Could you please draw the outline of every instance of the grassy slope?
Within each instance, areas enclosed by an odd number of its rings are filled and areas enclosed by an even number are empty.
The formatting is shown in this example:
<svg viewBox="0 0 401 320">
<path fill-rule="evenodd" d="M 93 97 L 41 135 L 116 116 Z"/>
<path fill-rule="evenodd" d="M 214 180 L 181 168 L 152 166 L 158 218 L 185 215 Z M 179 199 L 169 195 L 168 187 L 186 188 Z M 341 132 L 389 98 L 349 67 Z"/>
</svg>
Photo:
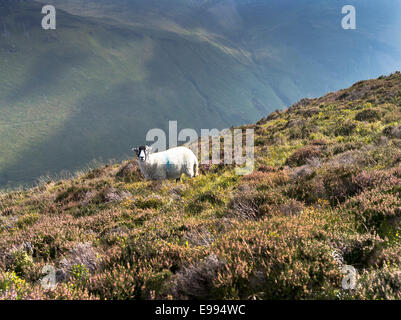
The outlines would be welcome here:
<svg viewBox="0 0 401 320">
<path fill-rule="evenodd" d="M 378 299 L 401 298 L 400 206 L 401 174 L 401 74 L 397 72 L 387 77 L 357 83 L 350 88 L 312 100 L 302 100 L 285 111 L 273 113 L 248 128 L 255 128 L 256 170 L 250 176 L 237 177 L 230 166 L 203 166 L 201 176 L 178 184 L 170 181 L 147 182 L 142 179 L 134 162 L 112 165 L 77 174 L 74 179 L 44 182 L 36 188 L 0 195 L 0 298 L 38 298 L 151 299 L 155 298 L 278 299 Z M 55 265 L 59 275 L 68 277 L 52 292 L 44 292 L 37 283 L 42 267 L 47 264 Z M 341 264 L 353 265 L 358 271 L 357 289 L 351 291 L 341 290 Z"/>
</svg>

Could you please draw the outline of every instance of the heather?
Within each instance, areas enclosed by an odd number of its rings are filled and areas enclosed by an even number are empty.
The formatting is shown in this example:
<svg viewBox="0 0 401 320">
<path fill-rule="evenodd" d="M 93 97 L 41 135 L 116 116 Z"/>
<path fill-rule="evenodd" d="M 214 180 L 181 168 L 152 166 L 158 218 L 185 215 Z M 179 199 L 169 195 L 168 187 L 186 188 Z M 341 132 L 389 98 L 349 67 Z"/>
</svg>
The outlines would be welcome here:
<svg viewBox="0 0 401 320">
<path fill-rule="evenodd" d="M 287 109 L 276 111 L 254 124 L 242 127 L 255 129 L 255 171 L 247 176 L 236 176 L 233 166 L 217 165 L 202 165 L 200 176 L 193 179 L 183 178 L 182 182 L 168 181 L 144 181 L 134 160 L 118 164 L 111 164 L 76 173 L 74 177 L 66 180 L 42 180 L 35 188 L 1 193 L 0 198 L 0 299 L 397 299 L 401 298 L 401 82 L 401 74 L 397 73 L 374 80 L 362 81 L 349 88 L 315 99 L 304 99 Z M 343 290 L 341 267 L 349 264 L 358 270 L 357 285 L 353 290 Z M 42 268 L 47 265 L 55 266 L 57 286 L 54 290 L 47 290 L 40 285 Z"/>
</svg>

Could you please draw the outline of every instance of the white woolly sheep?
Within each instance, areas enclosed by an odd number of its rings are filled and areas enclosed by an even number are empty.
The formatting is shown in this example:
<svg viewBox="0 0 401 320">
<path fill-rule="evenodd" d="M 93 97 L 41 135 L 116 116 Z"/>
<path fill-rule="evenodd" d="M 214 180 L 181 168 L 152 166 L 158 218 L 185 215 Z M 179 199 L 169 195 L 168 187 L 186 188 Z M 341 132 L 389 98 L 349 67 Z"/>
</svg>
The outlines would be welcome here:
<svg viewBox="0 0 401 320">
<path fill-rule="evenodd" d="M 152 180 L 175 179 L 179 181 L 183 173 L 191 178 L 198 175 L 199 164 L 196 156 L 189 148 L 183 147 L 176 147 L 163 152 L 161 152 L 150 154 L 151 148 L 147 146 L 141 146 L 138 148 L 131 149 L 137 154 L 140 169 L 146 180 Z"/>
</svg>

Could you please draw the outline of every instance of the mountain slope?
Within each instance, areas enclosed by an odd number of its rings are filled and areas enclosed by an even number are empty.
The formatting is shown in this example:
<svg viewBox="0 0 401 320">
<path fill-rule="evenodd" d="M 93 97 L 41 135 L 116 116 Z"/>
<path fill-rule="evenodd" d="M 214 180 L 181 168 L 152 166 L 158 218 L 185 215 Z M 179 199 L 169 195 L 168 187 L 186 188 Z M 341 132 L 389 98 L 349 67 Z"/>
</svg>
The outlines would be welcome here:
<svg viewBox="0 0 401 320">
<path fill-rule="evenodd" d="M 312 97 L 347 86 L 361 78 L 372 78 L 399 68 L 401 42 L 394 31 L 400 28 L 400 2 L 385 0 L 378 7 L 374 1 L 354 1 L 358 11 L 358 30 L 346 31 L 340 28 L 342 3 L 330 1 L 243 1 L 237 0 L 211 1 L 123 0 L 83 1 L 79 0 L 47 1 L 42 3 L 54 3 L 58 10 L 58 28 L 54 33 L 40 30 L 40 2 L 0 0 L 0 68 L 2 76 L 0 83 L 0 188 L 31 184 L 43 175 L 53 175 L 63 170 L 75 171 L 84 167 L 92 160 L 127 159 L 131 146 L 144 143 L 147 131 L 154 128 L 167 129 L 169 120 L 177 120 L 180 128 L 222 128 L 255 121 L 271 111 L 291 104 L 305 96 Z"/>
<path fill-rule="evenodd" d="M 255 172 L 245 177 L 236 176 L 233 166 L 203 165 L 200 176 L 177 184 L 171 181 L 151 182 L 142 180 L 135 160 L 78 173 L 71 180 L 47 181 L 30 190 L 1 194 L 0 199 L 0 298 L 24 299 L 29 298 L 52 299 L 169 299 L 186 298 L 209 299 L 400 299 L 401 243 L 400 235 L 401 145 L 401 72 L 389 76 L 356 83 L 352 87 L 315 99 L 304 99 L 285 110 L 272 113 L 255 124 L 241 127 L 255 129 Z M 45 291 L 38 283 L 43 265 L 52 265 L 57 271 L 58 287 L 53 291 Z M 355 289 L 346 290 L 341 287 L 344 276 L 341 272 L 343 265 L 353 266 L 358 272 Z"/>
<path fill-rule="evenodd" d="M 232 123 L 241 123 L 262 115 L 269 107 L 260 103 L 255 107 L 251 101 L 270 101 L 275 105 L 280 105 L 281 101 L 267 84 L 261 84 L 251 69 L 238 63 L 237 59 L 213 45 L 191 38 L 181 37 L 162 30 L 148 30 L 144 28 L 111 24 L 58 12 L 58 28 L 56 32 L 47 33 L 37 27 L 34 18 L 40 18 L 40 7 L 22 4 L 12 10 L 4 19 L 9 35 L 1 39 L 1 67 L 3 79 L 0 83 L 1 127 L 0 148 L 7 151 L 2 156 L 0 162 L 0 185 L 28 182 L 46 173 L 81 167 L 93 159 L 119 157 L 128 154 L 130 146 L 143 142 L 147 130 L 155 127 L 165 129 L 168 125 L 168 120 L 177 120 L 180 126 L 184 125 L 196 129 L 212 124 L 220 128 Z M 24 36 L 22 22 L 26 24 L 29 34 Z"/>
</svg>

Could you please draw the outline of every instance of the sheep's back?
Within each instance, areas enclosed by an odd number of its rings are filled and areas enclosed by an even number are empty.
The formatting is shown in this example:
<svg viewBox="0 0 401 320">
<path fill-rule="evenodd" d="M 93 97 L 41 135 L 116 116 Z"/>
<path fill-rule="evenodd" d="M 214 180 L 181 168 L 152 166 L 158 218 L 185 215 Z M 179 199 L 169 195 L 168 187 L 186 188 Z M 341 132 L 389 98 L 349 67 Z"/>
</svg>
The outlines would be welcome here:
<svg viewBox="0 0 401 320">
<path fill-rule="evenodd" d="M 177 147 L 165 151 L 153 154 L 155 161 L 159 162 L 168 161 L 172 163 L 178 164 L 182 164 L 186 162 L 187 161 L 193 161 L 196 157 L 193 152 L 189 149 L 185 147 Z"/>
<path fill-rule="evenodd" d="M 165 170 L 166 174 L 168 178 L 179 178 L 181 174 L 185 172 L 187 168 L 193 166 L 196 160 L 196 156 L 194 154 L 190 149 L 183 147 L 177 147 L 161 152 L 151 154 L 151 163 L 155 166 L 157 166 L 160 171 Z"/>
</svg>

